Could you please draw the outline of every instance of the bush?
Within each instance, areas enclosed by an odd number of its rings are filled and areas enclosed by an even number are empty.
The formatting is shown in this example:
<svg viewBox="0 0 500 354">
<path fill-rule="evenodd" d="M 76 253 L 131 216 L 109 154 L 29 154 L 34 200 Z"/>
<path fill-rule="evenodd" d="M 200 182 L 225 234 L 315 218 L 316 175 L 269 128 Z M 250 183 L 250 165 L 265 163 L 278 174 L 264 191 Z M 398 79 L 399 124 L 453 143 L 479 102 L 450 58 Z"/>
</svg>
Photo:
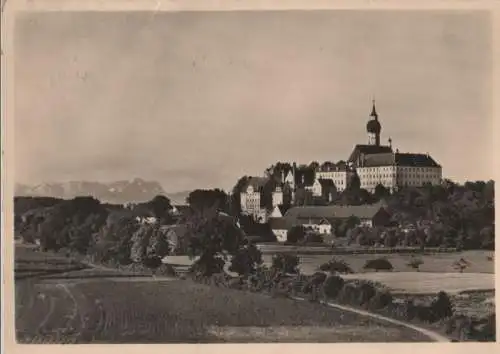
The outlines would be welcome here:
<svg viewBox="0 0 500 354">
<path fill-rule="evenodd" d="M 482 319 L 478 321 L 476 325 L 473 330 L 472 336 L 474 340 L 481 341 L 481 342 L 486 341 L 496 341 L 496 315 L 493 313 Z"/>
<path fill-rule="evenodd" d="M 438 319 L 436 315 L 431 306 L 420 305 L 416 305 L 413 309 L 415 315 L 420 321 L 430 323 L 436 322 Z"/>
<path fill-rule="evenodd" d="M 341 290 L 338 294 L 338 298 L 341 302 L 351 304 L 355 304 L 355 302 L 358 296 L 359 292 L 357 286 L 353 283 L 348 282 L 350 283 L 344 283 L 344 285 Z"/>
<path fill-rule="evenodd" d="M 253 244 L 248 244 L 239 249 L 236 253 L 231 260 L 231 264 L 229 268 L 230 271 L 238 273 L 239 275 L 243 275 L 247 276 L 256 272 L 256 268 L 262 263 L 262 252 Z"/>
<path fill-rule="evenodd" d="M 364 269 L 371 269 L 376 271 L 377 272 L 380 270 L 387 270 L 389 271 L 393 269 L 393 267 L 389 260 L 385 258 L 377 258 L 379 259 L 368 260 L 365 264 L 363 268 Z"/>
<path fill-rule="evenodd" d="M 330 275 L 332 276 L 328 276 L 324 282 L 323 286 L 324 294 L 325 294 L 327 298 L 329 298 L 333 299 L 337 297 L 342 289 L 343 289 L 345 282 L 340 276 L 334 275 Z"/>
<path fill-rule="evenodd" d="M 359 305 L 364 305 L 368 303 L 375 296 L 377 292 L 376 287 L 369 283 L 361 283 L 359 286 L 359 290 L 358 301 Z"/>
<path fill-rule="evenodd" d="M 377 290 L 376 293 L 370 301 L 370 307 L 373 309 L 380 309 L 385 308 L 391 304 L 392 304 L 393 298 L 392 294 L 389 291 L 385 290 Z"/>
<path fill-rule="evenodd" d="M 312 275 L 304 285 L 301 291 L 305 294 L 311 293 L 315 287 L 317 289 L 320 285 L 324 283 L 324 282 L 327 277 L 325 273 L 319 272 L 317 272 Z"/>
<path fill-rule="evenodd" d="M 158 256 L 146 256 L 142 261 L 143 265 L 149 269 L 151 269 L 155 270 L 162 265 L 162 258 Z"/>
<path fill-rule="evenodd" d="M 431 307 L 432 312 L 436 315 L 436 320 L 440 320 L 442 319 L 451 317 L 453 314 L 453 305 L 450 298 L 446 292 L 442 291 L 438 293 L 438 294 L 436 299 L 432 302 Z"/>
<path fill-rule="evenodd" d="M 324 241 L 323 237 L 319 234 L 315 232 L 308 232 L 305 237 L 304 242 L 305 243 L 323 243 Z"/>
<path fill-rule="evenodd" d="M 346 274 L 350 273 L 354 273 L 353 271 L 345 261 L 341 259 L 336 259 L 334 258 L 328 262 L 321 265 L 320 268 L 321 271 L 325 271 L 333 273 L 335 272 L 340 273 Z"/>
<path fill-rule="evenodd" d="M 271 266 L 273 270 L 280 271 L 284 273 L 290 273 L 294 274 L 298 273 L 298 266 L 300 262 L 298 256 L 287 254 L 279 253 L 274 255 L 272 259 L 272 266 Z"/>
</svg>

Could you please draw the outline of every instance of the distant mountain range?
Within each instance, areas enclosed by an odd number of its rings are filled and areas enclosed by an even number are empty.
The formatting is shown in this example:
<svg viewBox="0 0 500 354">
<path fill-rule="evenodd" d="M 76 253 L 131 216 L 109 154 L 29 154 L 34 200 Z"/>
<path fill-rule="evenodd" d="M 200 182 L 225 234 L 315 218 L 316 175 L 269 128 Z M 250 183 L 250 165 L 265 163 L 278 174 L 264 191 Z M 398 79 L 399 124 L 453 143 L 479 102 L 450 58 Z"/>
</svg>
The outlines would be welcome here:
<svg viewBox="0 0 500 354">
<path fill-rule="evenodd" d="M 185 191 L 173 193 L 167 193 L 159 183 L 155 181 L 147 181 L 137 178 L 131 181 L 117 181 L 108 183 L 79 181 L 74 181 L 58 183 L 46 183 L 35 185 L 16 184 L 15 191 L 15 196 L 42 196 L 69 199 L 79 196 L 92 196 L 103 202 L 117 204 L 121 204 L 129 202 L 142 202 L 150 200 L 158 195 L 166 195 L 172 202 L 172 204 L 185 204 L 185 201 L 190 191 Z"/>
</svg>

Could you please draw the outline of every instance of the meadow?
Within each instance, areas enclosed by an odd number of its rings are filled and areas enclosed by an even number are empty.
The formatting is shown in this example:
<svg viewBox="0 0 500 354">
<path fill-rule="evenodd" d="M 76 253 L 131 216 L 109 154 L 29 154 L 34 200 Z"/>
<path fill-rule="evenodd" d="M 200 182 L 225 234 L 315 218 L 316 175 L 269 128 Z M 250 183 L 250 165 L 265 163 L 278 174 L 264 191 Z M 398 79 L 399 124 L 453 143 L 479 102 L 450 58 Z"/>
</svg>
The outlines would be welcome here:
<svg viewBox="0 0 500 354">
<path fill-rule="evenodd" d="M 16 328 L 17 338 L 20 343 L 164 343 L 267 342 L 401 342 L 430 341 L 426 336 L 410 329 L 355 314 L 304 302 L 229 289 L 203 285 L 187 280 L 144 277 L 123 277 L 120 281 L 111 274 L 99 269 L 92 269 L 94 277 L 85 277 L 87 271 L 83 270 L 43 279 L 36 277 L 16 281 Z M 16 253 L 16 265 L 28 260 L 42 265 L 44 260 L 49 264 L 62 264 L 67 261 L 63 256 L 23 250 Z M 100 278 L 95 275 L 102 271 Z"/>
</svg>

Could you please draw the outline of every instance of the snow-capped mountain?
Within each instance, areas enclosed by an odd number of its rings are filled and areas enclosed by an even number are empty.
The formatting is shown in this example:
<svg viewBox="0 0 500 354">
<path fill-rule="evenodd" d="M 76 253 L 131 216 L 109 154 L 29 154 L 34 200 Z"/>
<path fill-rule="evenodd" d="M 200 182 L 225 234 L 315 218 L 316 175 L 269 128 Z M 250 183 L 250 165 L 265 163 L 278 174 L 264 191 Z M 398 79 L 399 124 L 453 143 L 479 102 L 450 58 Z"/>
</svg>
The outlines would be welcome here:
<svg viewBox="0 0 500 354">
<path fill-rule="evenodd" d="M 16 185 L 15 196 L 44 196 L 68 199 L 80 196 L 92 196 L 103 202 L 113 203 L 142 202 L 150 200 L 158 195 L 164 195 L 173 200 L 172 203 L 185 203 L 185 197 L 180 198 L 181 194 L 186 196 L 188 192 L 173 193 L 171 198 L 157 181 L 147 181 L 137 178 L 131 181 L 117 181 L 108 183 L 79 181 L 74 181 L 58 183 L 45 183 L 33 186 L 20 184 Z"/>
</svg>

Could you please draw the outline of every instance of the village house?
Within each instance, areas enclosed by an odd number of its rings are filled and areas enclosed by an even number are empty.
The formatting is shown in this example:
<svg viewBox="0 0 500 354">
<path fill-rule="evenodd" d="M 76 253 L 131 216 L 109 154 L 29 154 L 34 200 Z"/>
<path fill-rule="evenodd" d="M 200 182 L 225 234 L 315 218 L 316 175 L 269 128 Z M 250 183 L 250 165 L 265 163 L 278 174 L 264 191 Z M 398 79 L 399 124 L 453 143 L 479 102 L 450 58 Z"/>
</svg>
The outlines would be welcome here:
<svg viewBox="0 0 500 354">
<path fill-rule="evenodd" d="M 287 232 L 294 226 L 300 225 L 313 230 L 323 235 L 326 235 L 334 233 L 333 227 L 339 219 L 343 221 L 355 216 L 360 222 L 360 226 L 370 227 L 383 226 L 389 226 L 391 219 L 391 214 L 384 203 L 378 203 L 372 205 L 350 206 L 339 205 L 321 206 L 308 206 L 294 207 L 290 209 L 280 218 L 274 218 L 270 220 L 271 228 L 278 239 L 286 239 Z"/>
</svg>

